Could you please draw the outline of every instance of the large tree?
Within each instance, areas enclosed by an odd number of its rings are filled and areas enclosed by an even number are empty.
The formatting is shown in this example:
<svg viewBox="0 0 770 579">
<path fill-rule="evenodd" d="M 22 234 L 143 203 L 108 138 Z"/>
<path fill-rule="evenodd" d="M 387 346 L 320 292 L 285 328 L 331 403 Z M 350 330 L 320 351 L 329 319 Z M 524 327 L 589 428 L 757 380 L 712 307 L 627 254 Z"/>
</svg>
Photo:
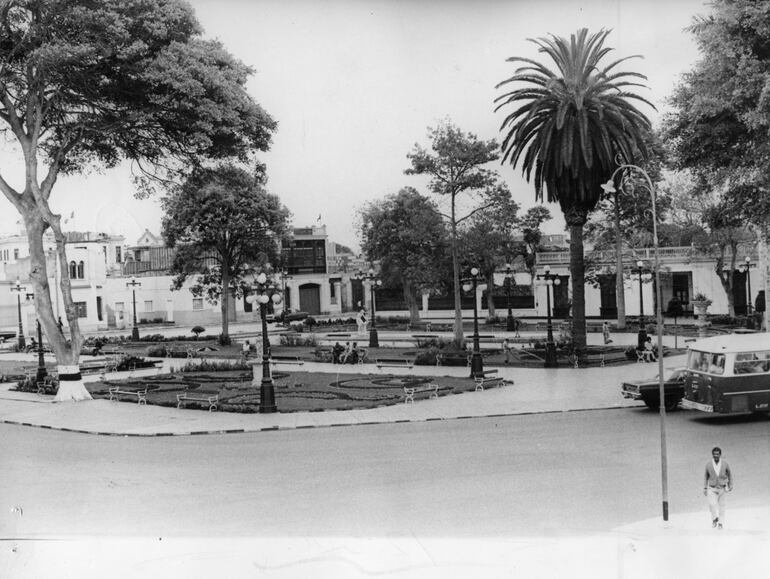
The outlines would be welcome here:
<svg viewBox="0 0 770 579">
<path fill-rule="evenodd" d="M 495 205 L 475 214 L 462 229 L 461 242 L 461 252 L 468 267 L 476 266 L 486 281 L 488 310 L 490 318 L 496 316 L 494 296 L 494 273 L 510 261 L 515 251 L 514 231 L 519 223 L 518 213 L 519 204 L 512 200 L 506 187 L 501 189 L 498 201 Z"/>
<path fill-rule="evenodd" d="M 770 99 L 770 3 L 751 0 L 715 0 L 708 4 L 711 10 L 708 15 L 696 17 L 690 31 L 695 38 L 702 56 L 690 72 L 686 74 L 671 99 L 673 112 L 665 118 L 665 123 L 676 167 L 692 171 L 710 190 L 711 197 L 719 196 L 721 209 L 731 211 L 730 218 L 755 226 L 763 242 L 764 249 L 760 255 L 765 280 L 770 280 L 770 265 L 767 258 L 770 239 Z"/>
<path fill-rule="evenodd" d="M 645 136 L 650 128 L 649 120 L 632 103 L 633 99 L 650 103 L 628 89 L 641 86 L 636 80 L 646 78 L 639 73 L 615 71 L 616 67 L 631 57 L 619 59 L 603 67 L 603 58 L 612 50 L 604 45 L 608 30 L 589 35 L 587 29 L 582 29 L 568 39 L 554 36 L 530 40 L 555 64 L 555 71 L 534 59 L 513 57 L 507 61 L 522 64 L 513 75 L 497 85 L 506 91 L 496 98 L 496 110 L 509 109 L 500 129 L 506 134 L 502 146 L 504 164 L 520 165 L 527 180 L 534 180 L 536 199 L 559 203 L 570 231 L 570 268 L 572 287 L 574 346 L 579 357 L 583 357 L 586 347 L 583 228 L 602 191 L 601 186 L 613 173 L 618 159 L 625 163 L 633 163 L 647 155 Z"/>
<path fill-rule="evenodd" d="M 475 214 L 495 205 L 501 197 L 502 185 L 498 174 L 486 166 L 499 158 L 498 145 L 494 140 L 483 141 L 471 133 L 465 133 L 447 120 L 428 130 L 431 143 L 431 151 L 417 144 L 407 156 L 412 166 L 404 171 L 410 175 L 426 175 L 430 177 L 429 190 L 445 201 L 448 207 L 440 213 L 446 220 L 449 228 L 453 275 L 453 290 L 455 310 L 454 338 L 458 348 L 464 342 L 460 287 L 461 258 L 459 248 L 461 224 Z"/>
<path fill-rule="evenodd" d="M 220 303 L 222 316 L 221 343 L 229 343 L 229 297 L 241 297 L 248 288 L 248 278 L 257 268 L 266 269 L 269 263 L 277 260 L 281 239 L 288 233 L 289 213 L 277 196 L 266 192 L 261 175 L 253 175 L 234 165 L 228 164 L 217 167 L 196 170 L 180 187 L 174 189 L 163 201 L 165 215 L 162 224 L 163 237 L 169 246 L 176 249 L 172 270 L 175 275 L 173 289 L 180 289 L 189 276 L 196 278 L 191 290 L 194 295 L 205 295 L 211 303 Z"/>
<path fill-rule="evenodd" d="M 405 187 L 396 194 L 366 205 L 359 212 L 360 219 L 359 232 L 363 250 L 369 261 L 380 261 L 380 273 L 386 286 L 401 288 L 412 322 L 419 322 L 419 295 L 424 290 L 431 290 L 441 285 L 444 280 L 443 268 L 448 262 L 448 239 L 445 226 L 434 203 L 411 187 Z"/>
<path fill-rule="evenodd" d="M 25 177 L 14 184 L 8 175 L 7 154 L 1 167 L 0 190 L 21 215 L 27 233 L 31 262 L 30 279 L 35 292 L 37 314 L 57 358 L 61 383 L 56 400 L 90 399 L 80 377 L 78 362 L 82 339 L 70 286 L 61 217 L 49 205 L 56 181 L 62 174 L 74 174 L 90 167 L 111 168 L 127 158 L 146 174 L 169 176 L 169 169 L 194 167 L 202 159 L 237 157 L 244 159 L 251 151 L 267 149 L 275 123 L 247 93 L 245 85 L 251 71 L 227 52 L 220 43 L 203 39 L 191 7 L 178 0 L 0 0 L 0 122 L 7 140 L 13 143 L 13 154 L 24 161 Z M 53 315 L 42 235 L 50 228 L 57 245 L 62 294 L 70 333 L 68 340 Z"/>
</svg>

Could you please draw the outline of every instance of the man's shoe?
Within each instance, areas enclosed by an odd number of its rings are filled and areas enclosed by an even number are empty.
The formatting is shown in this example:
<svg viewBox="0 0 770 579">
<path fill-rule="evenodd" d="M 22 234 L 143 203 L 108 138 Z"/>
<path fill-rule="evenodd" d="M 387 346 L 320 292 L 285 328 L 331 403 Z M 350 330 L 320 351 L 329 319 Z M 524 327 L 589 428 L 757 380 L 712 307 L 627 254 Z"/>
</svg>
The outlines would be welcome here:
<svg viewBox="0 0 770 579">
<path fill-rule="evenodd" d="M 718 524 L 718 518 L 714 518 L 712 522 L 712 528 L 716 528 Z"/>
</svg>

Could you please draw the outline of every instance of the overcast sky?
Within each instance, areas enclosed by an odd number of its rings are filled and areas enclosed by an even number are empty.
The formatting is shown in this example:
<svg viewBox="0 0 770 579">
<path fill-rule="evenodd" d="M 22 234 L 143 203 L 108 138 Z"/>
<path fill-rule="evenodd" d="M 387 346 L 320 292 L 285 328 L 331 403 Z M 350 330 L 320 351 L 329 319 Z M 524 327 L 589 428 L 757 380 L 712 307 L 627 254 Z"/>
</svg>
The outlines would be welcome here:
<svg viewBox="0 0 770 579">
<path fill-rule="evenodd" d="M 513 74 L 513 65 L 504 61 L 511 56 L 538 56 L 528 38 L 553 34 L 568 35 L 581 27 L 613 29 L 606 44 L 616 49 L 612 56 L 643 55 L 625 66 L 649 76 L 646 95 L 661 111 L 680 74 L 689 69 L 698 55 L 690 34 L 684 31 L 695 14 L 708 11 L 701 0 L 605 0 L 575 1 L 560 0 L 452 1 L 406 0 L 193 0 L 193 5 L 207 36 L 220 39 L 233 54 L 256 70 L 249 84 L 250 93 L 279 123 L 270 152 L 261 157 L 267 163 L 270 191 L 279 195 L 293 214 L 294 226 L 315 225 L 319 216 L 333 240 L 356 247 L 355 214 L 362 205 L 412 185 L 425 194 L 425 179 L 404 175 L 407 154 L 417 142 L 428 147 L 427 128 L 448 117 L 462 129 L 485 139 L 499 139 L 500 114 L 494 114 L 495 84 Z M 106 173 L 59 180 L 51 203 L 68 216 L 74 208 L 75 216 L 67 228 L 122 233 L 133 243 L 145 228 L 158 233 L 161 215 L 156 201 L 136 201 L 126 168 Z M 518 202 L 526 208 L 534 204 L 534 190 L 509 166 L 498 167 Z M 0 232 L 12 232 L 19 217 L 5 199 L 0 200 Z M 550 232 L 562 232 L 564 222 L 558 217 L 546 228 Z M 558 205 L 550 205 L 553 214 L 559 216 Z M 660 113 L 645 110 L 655 120 Z M 6 155 L 0 167 L 6 174 Z"/>
</svg>

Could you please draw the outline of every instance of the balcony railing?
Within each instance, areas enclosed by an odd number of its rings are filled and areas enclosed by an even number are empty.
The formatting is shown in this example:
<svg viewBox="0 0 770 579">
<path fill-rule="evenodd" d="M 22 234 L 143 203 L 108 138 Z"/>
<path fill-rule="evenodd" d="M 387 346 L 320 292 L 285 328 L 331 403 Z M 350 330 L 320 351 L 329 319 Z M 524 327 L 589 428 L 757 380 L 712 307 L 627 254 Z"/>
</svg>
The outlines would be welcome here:
<svg viewBox="0 0 770 579">
<path fill-rule="evenodd" d="M 691 246 L 681 246 L 679 247 L 660 247 L 659 252 L 661 262 L 667 263 L 676 262 L 685 263 L 693 261 L 710 261 L 713 257 Z M 559 265 L 570 264 L 570 251 L 559 251 L 557 252 L 538 252 L 536 262 L 540 265 Z M 612 250 L 600 250 L 596 251 L 586 251 L 586 257 L 600 264 L 614 264 L 616 259 L 616 252 Z M 654 260 L 654 248 L 641 248 L 627 251 L 623 256 L 625 262 L 638 260 L 649 261 Z M 755 262 L 758 256 L 748 253 L 744 250 L 739 249 L 736 263 L 741 263 L 748 254 Z M 728 249 L 725 256 L 725 262 L 729 263 L 731 255 Z"/>
</svg>

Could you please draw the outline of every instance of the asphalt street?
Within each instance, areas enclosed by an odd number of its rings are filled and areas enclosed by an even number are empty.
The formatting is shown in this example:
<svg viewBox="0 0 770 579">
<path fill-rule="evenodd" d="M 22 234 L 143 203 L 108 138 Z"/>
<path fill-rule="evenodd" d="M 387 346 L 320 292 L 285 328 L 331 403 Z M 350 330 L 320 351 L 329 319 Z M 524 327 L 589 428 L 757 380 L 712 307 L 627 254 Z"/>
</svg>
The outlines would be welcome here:
<svg viewBox="0 0 770 579">
<path fill-rule="evenodd" d="M 0 470 L 15 476 L 0 478 L 0 496 L 24 515 L 0 518 L 2 537 L 23 538 L 96 536 L 189 537 L 272 537 L 305 536 L 395 537 L 576 536 L 603 532 L 634 521 L 659 516 L 661 497 L 659 425 L 656 414 L 639 408 L 402 424 L 364 425 L 324 429 L 186 437 L 135 438 L 101 437 L 0 424 Z M 704 526 L 709 523 L 701 491 L 701 470 L 712 446 L 719 443 L 736 474 L 736 490 L 728 499 L 731 508 L 767 505 L 770 501 L 770 444 L 770 420 L 764 416 L 705 418 L 690 412 L 676 412 L 668 419 L 669 483 L 671 516 L 703 510 Z"/>
</svg>

